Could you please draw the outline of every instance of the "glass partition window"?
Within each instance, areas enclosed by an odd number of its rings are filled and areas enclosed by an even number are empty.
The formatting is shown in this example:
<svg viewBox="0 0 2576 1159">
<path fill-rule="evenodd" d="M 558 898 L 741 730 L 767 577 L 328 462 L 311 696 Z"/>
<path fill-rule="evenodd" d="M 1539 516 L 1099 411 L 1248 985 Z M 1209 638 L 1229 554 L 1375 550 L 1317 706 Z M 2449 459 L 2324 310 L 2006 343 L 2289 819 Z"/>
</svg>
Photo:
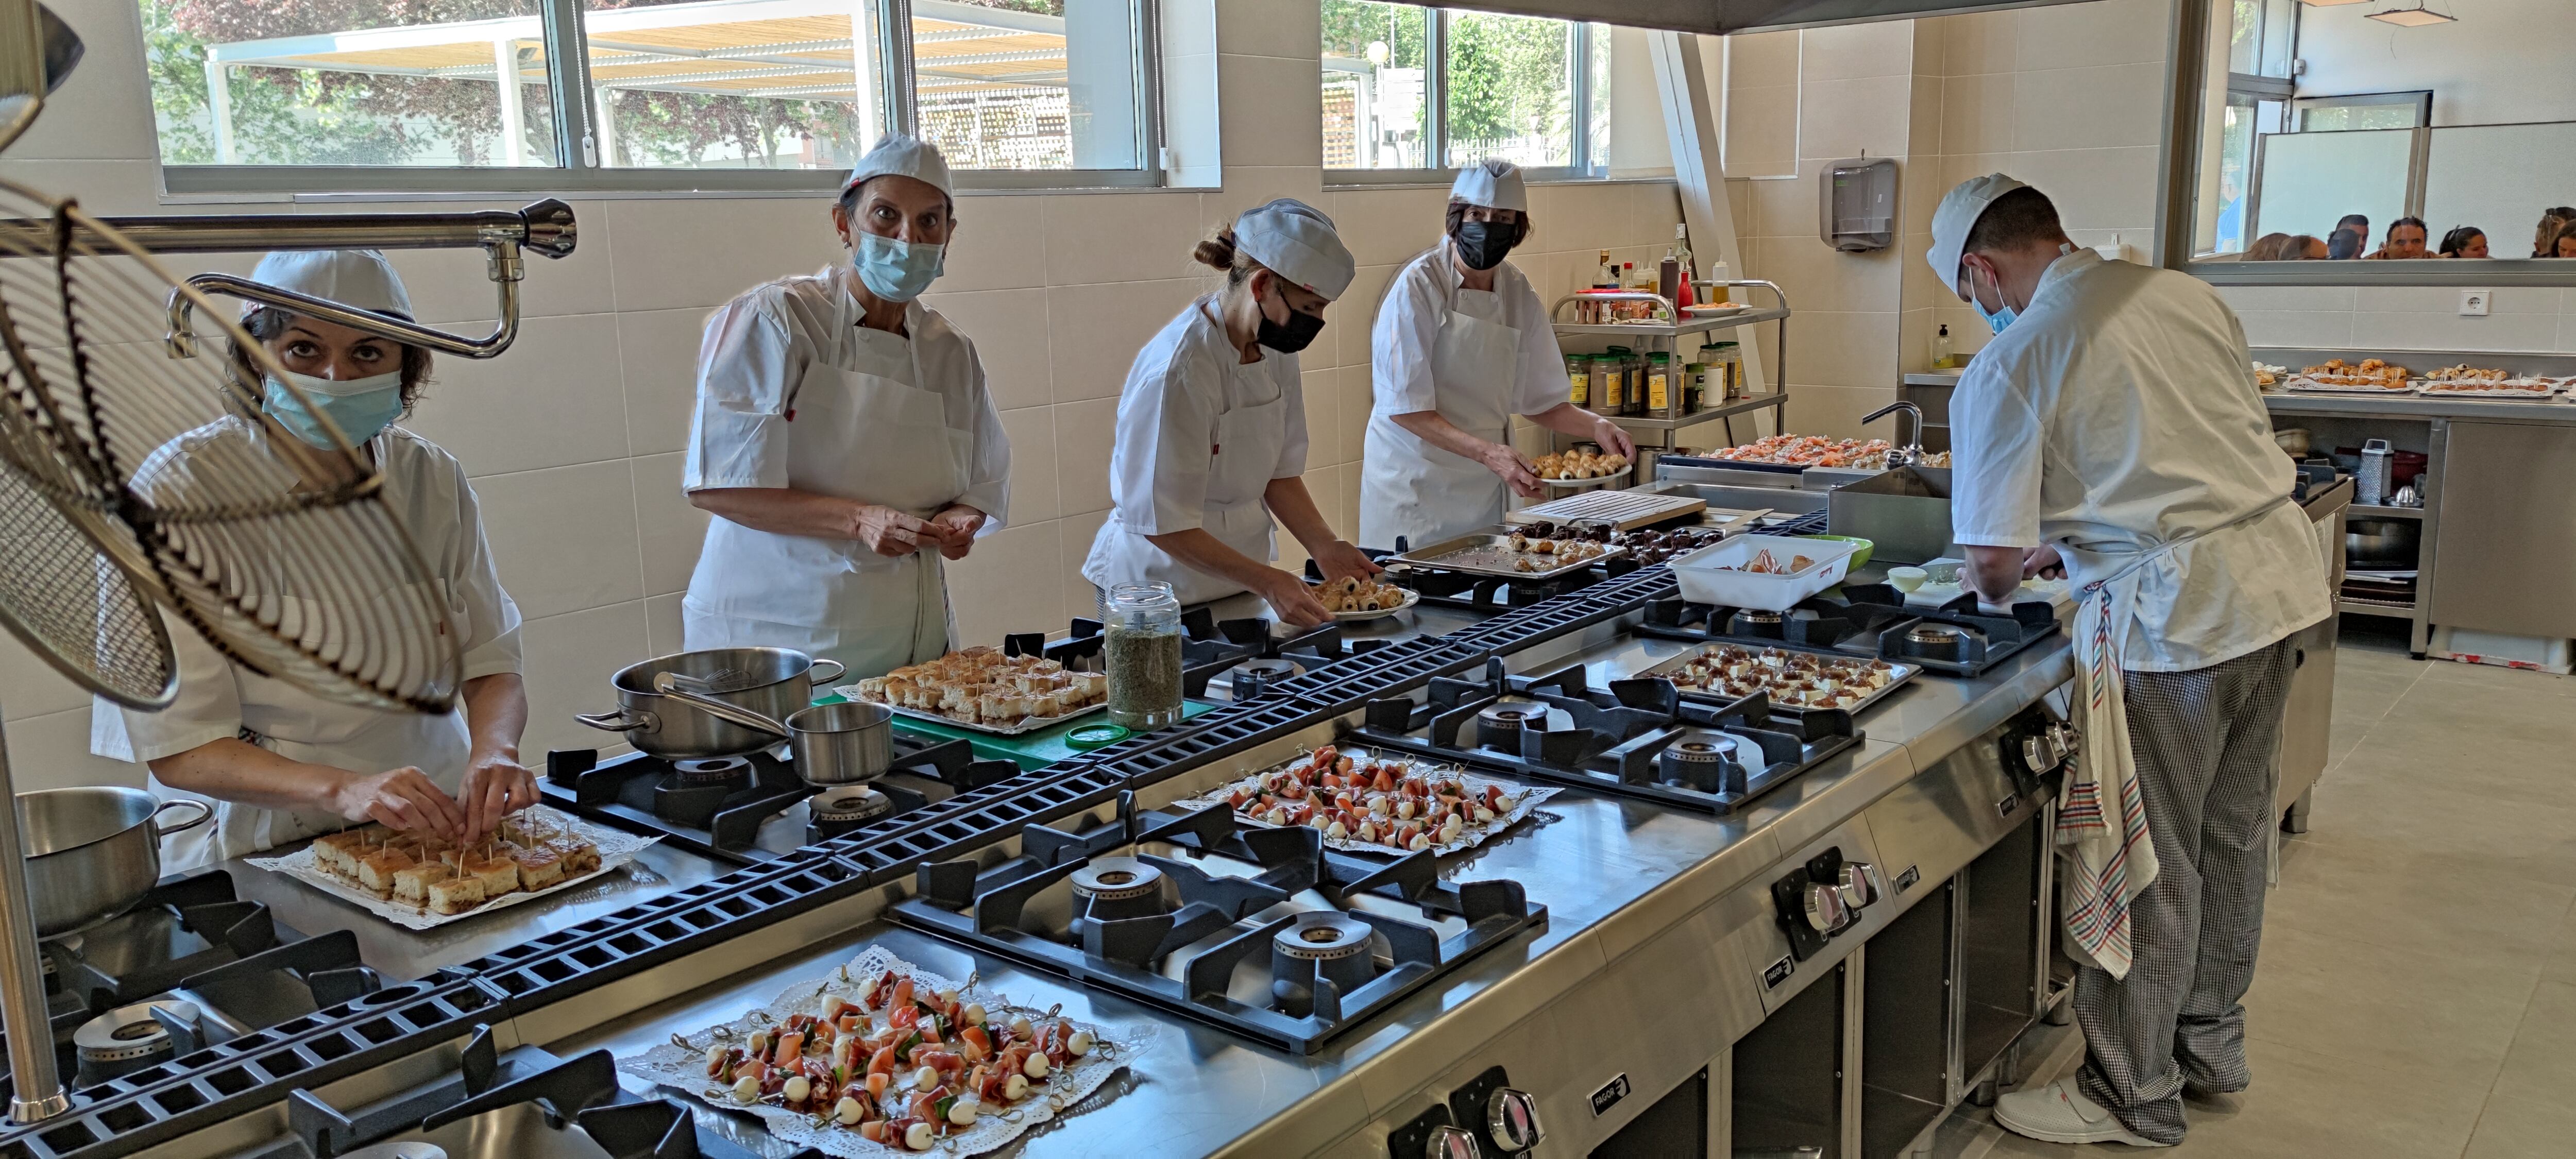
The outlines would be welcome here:
<svg viewBox="0 0 2576 1159">
<path fill-rule="evenodd" d="M 939 144 L 959 171 L 1149 171 L 1155 139 L 1145 41 L 1153 0 L 470 0 L 419 0 L 399 5 L 341 0 L 139 0 L 161 152 L 175 188 L 201 188 L 190 167 L 231 166 L 245 188 L 405 188 L 399 178 L 258 178 L 262 167 L 596 170 L 606 188 L 655 188 L 617 170 L 809 170 L 820 187 L 889 128 L 910 128 Z M 491 187 L 583 188 L 583 176 L 559 173 Z"/>
<path fill-rule="evenodd" d="M 1433 10 L 1411 5 L 1350 0 L 1325 0 L 1322 12 L 1322 126 L 1324 167 L 1356 169 L 1418 169 L 1428 167 L 1432 132 L 1426 116 L 1429 74 L 1426 54 Z"/>
<path fill-rule="evenodd" d="M 1507 160 L 1527 168 L 1561 167 L 1573 164 L 1573 23 L 1549 19 L 1463 12 L 1450 16 L 1445 75 L 1448 163 L 1452 167 L 1473 165 L 1488 158 Z"/>
<path fill-rule="evenodd" d="M 1446 180 L 1445 171 L 1490 158 L 1503 159 L 1554 177 L 1606 174 L 1610 126 L 1608 93 L 1609 41 L 1605 25 L 1357 0 L 1322 0 L 1322 151 L 1326 170 L 1380 172 L 1358 180 Z"/>
</svg>

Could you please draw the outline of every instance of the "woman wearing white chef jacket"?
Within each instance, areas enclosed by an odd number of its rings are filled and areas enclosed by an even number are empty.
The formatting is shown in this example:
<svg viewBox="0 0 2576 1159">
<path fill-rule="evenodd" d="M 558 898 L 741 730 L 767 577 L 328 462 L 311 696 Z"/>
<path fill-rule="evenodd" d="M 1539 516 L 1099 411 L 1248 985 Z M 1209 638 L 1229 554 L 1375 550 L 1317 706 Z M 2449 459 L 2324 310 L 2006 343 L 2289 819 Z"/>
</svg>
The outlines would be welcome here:
<svg viewBox="0 0 2576 1159">
<path fill-rule="evenodd" d="M 1633 456 L 1633 440 L 1620 426 L 1570 403 L 1570 388 L 1544 305 L 1526 277 L 1503 257 L 1531 231 L 1528 201 L 1521 170 L 1507 161 L 1489 160 L 1461 172 L 1451 191 L 1445 238 L 1398 272 L 1377 312 L 1372 335 L 1373 395 L 1362 475 L 1359 542 L 1390 549 L 1402 535 L 1417 549 L 1501 520 L 1509 491 L 1533 498 L 1541 492 L 1533 465 L 1510 444 L 1509 421 L 1517 413 L 1548 429 L 1597 442 L 1605 451 Z"/>
<path fill-rule="evenodd" d="M 706 324 L 684 486 L 693 504 L 715 515 L 683 603 L 685 646 L 691 650 L 741 646 L 784 647 L 840 662 L 853 677 L 873 676 L 947 652 L 952 633 L 941 559 L 964 559 L 978 535 L 1000 527 L 1006 499 L 1010 452 L 973 343 L 916 299 L 940 272 L 955 220 L 948 167 L 935 146 L 896 134 L 880 140 L 851 171 L 831 217 L 851 255 L 850 263 L 756 287 L 716 310 Z"/>
<path fill-rule="evenodd" d="M 252 306 L 241 323 L 284 366 L 313 409 L 273 380 L 265 385 L 263 409 L 285 430 L 317 446 L 333 446 L 313 410 L 318 410 L 382 469 L 385 498 L 418 549 L 463 639 L 461 707 L 443 716 L 339 704 L 235 664 L 182 625 L 170 631 L 178 661 L 177 699 L 162 712 L 125 711 L 104 700 L 94 701 L 92 749 L 101 755 L 146 763 L 156 795 L 210 802 L 215 821 L 166 839 L 164 869 L 187 870 L 370 820 L 467 843 L 494 831 L 503 815 L 537 801 L 536 786 L 517 751 L 528 712 L 521 671 L 520 613 L 499 582 L 473 491 L 457 458 L 395 422 L 417 401 L 431 367 L 428 351 L 273 307 Z M 383 313 L 411 318 L 408 295 L 386 259 L 374 250 L 269 253 L 251 274 L 260 283 Z M 138 470 L 138 486 L 149 492 L 153 478 L 201 468 L 230 477 L 270 476 L 281 494 L 302 481 L 263 446 L 267 428 L 245 415 L 229 415 L 173 439 Z M 236 353 L 246 378 L 260 373 Z"/>
<path fill-rule="evenodd" d="M 1348 288 L 1355 265 L 1327 216 L 1294 199 L 1278 199 L 1251 210 L 1195 250 L 1196 260 L 1227 272 L 1223 290 L 1193 302 L 1161 330 L 1135 358 L 1120 398 L 1111 468 L 1113 509 L 1096 537 L 1082 574 L 1104 591 L 1122 584 L 1168 581 L 1183 604 L 1201 603 L 1248 590 L 1264 598 L 1278 617 L 1300 627 L 1331 619 L 1298 575 L 1273 567 L 1273 516 L 1303 544 L 1327 579 L 1378 571 L 1354 546 L 1333 536 L 1302 482 L 1307 443 L 1297 354 L 1321 331 L 1325 307 Z"/>
</svg>

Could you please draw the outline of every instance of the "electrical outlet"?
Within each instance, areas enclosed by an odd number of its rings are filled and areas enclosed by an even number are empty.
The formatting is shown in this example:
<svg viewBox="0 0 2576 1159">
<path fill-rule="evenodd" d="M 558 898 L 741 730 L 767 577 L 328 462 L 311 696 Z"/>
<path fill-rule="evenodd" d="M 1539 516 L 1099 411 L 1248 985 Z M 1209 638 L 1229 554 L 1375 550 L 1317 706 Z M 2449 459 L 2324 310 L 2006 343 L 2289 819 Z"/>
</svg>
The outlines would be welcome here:
<svg viewBox="0 0 2576 1159">
<path fill-rule="evenodd" d="M 2458 315 L 2463 316 L 2488 316 L 2491 311 L 2492 289 L 2462 289 L 2459 293 Z"/>
</svg>

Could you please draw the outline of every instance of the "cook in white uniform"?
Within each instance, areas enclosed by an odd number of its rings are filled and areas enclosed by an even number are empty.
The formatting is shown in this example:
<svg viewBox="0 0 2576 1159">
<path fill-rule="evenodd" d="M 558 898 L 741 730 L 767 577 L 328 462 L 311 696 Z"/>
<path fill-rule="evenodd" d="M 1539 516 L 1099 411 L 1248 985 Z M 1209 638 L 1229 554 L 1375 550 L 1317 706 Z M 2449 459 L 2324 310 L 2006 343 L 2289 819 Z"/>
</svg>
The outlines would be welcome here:
<svg viewBox="0 0 2576 1159">
<path fill-rule="evenodd" d="M 2062 793 L 2056 841 L 2069 858 L 2066 944 L 2083 965 L 2072 1000 L 2089 1052 L 2076 1081 L 2007 1094 L 1995 1109 L 1999 1124 L 2042 1141 L 2174 1145 L 2184 1137 L 2183 1089 L 2227 1093 L 2247 1085 L 2242 999 L 2254 971 L 2275 814 L 2276 757 L 2298 632 L 2330 613 L 2324 568 L 2309 520 L 2289 499 L 2295 469 L 2273 442 L 2240 323 L 2209 286 L 2185 274 L 2104 259 L 2068 240 L 2047 197 L 1999 173 L 1961 184 L 1935 210 L 1931 263 L 1998 335 L 1970 361 L 1952 403 L 1953 523 L 1970 584 L 1987 600 L 2005 599 L 2026 576 L 2064 565 L 2078 591 L 2076 714 L 2085 748 Z"/>
<path fill-rule="evenodd" d="M 706 324 L 699 364 L 699 385 L 683 485 L 694 505 L 714 515 L 683 604 L 685 646 L 691 650 L 743 646 L 783 647 L 839 661 L 855 679 L 939 656 L 953 635 L 941 559 L 964 559 L 977 537 L 1002 526 L 1011 456 L 974 344 L 917 298 L 939 273 L 956 222 L 948 167 L 934 145 L 900 134 L 884 138 L 852 169 L 831 218 L 852 257 L 849 264 L 756 287 L 716 310 Z"/>
<path fill-rule="evenodd" d="M 1592 440 L 1608 452 L 1634 456 L 1633 439 L 1619 426 L 1570 402 L 1570 384 L 1545 309 L 1528 278 L 1503 257 L 1532 229 L 1525 184 L 1518 166 L 1492 159 L 1462 171 L 1451 190 L 1445 238 L 1397 273 L 1376 316 L 1372 336 L 1374 400 L 1364 456 L 1359 542 L 1392 549 L 1401 535 L 1416 549 L 1501 520 L 1510 492 L 1533 498 L 1542 492 L 1532 463 L 1511 445 L 1510 419 L 1516 413 L 1549 430 Z"/>
<path fill-rule="evenodd" d="M 288 369 L 297 387 L 380 467 L 385 496 L 445 596 L 463 651 L 461 707 L 443 716 L 337 704 L 235 664 L 174 619 L 170 632 L 179 665 L 176 700 L 161 712 L 125 711 L 102 699 L 93 703 L 92 751 L 146 763 L 156 795 L 209 801 L 214 823 L 170 837 L 162 854 L 166 871 L 195 868 L 369 820 L 461 841 L 481 840 L 507 814 L 538 800 L 534 778 L 518 757 L 528 707 L 521 676 L 520 613 L 499 582 L 472 487 L 453 455 L 392 421 L 410 411 L 430 373 L 429 352 L 277 308 L 254 305 L 242 326 Z M 409 319 L 412 306 L 387 259 L 375 251 L 272 252 L 251 275 L 269 285 Z M 188 432 L 158 450 L 137 474 L 146 491 L 155 476 L 200 467 L 230 476 L 269 473 L 279 494 L 299 485 L 297 473 L 266 450 L 263 425 L 236 414 Z M 264 409 L 289 431 L 320 447 L 333 445 L 310 412 L 273 380 L 265 389 Z M 242 358 L 246 377 L 260 373 Z"/>
<path fill-rule="evenodd" d="M 1111 469 L 1113 509 L 1095 539 L 1082 573 L 1099 588 L 1153 581 L 1169 582 L 1184 605 L 1249 591 L 1261 595 L 1284 621 L 1304 627 L 1331 619 L 1298 575 L 1273 567 L 1273 516 L 1303 544 L 1327 579 L 1378 571 L 1353 545 L 1334 536 L 1301 480 L 1308 446 L 1297 355 L 1323 326 L 1323 309 L 1348 288 L 1356 268 L 1328 216 L 1294 199 L 1278 199 L 1246 212 L 1195 251 L 1197 260 L 1227 272 L 1223 290 L 1193 302 L 1161 330 L 1134 359 L 1120 399 Z"/>
</svg>

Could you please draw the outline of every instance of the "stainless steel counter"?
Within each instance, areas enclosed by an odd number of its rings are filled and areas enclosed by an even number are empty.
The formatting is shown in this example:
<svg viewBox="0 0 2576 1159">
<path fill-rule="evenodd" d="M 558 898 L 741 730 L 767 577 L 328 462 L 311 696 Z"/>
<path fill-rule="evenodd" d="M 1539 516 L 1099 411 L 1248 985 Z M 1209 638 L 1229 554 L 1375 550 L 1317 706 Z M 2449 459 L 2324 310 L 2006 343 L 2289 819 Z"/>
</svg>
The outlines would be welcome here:
<svg viewBox="0 0 2576 1159">
<path fill-rule="evenodd" d="M 2557 397 L 2545 402 L 2484 400 L 2419 396 L 2380 397 L 2279 392 L 2263 396 L 2267 407 L 2274 415 L 2308 415 L 2379 416 L 2419 420 L 2437 418 L 2518 423 L 2537 423 L 2576 426 L 2576 405 Z"/>
</svg>

